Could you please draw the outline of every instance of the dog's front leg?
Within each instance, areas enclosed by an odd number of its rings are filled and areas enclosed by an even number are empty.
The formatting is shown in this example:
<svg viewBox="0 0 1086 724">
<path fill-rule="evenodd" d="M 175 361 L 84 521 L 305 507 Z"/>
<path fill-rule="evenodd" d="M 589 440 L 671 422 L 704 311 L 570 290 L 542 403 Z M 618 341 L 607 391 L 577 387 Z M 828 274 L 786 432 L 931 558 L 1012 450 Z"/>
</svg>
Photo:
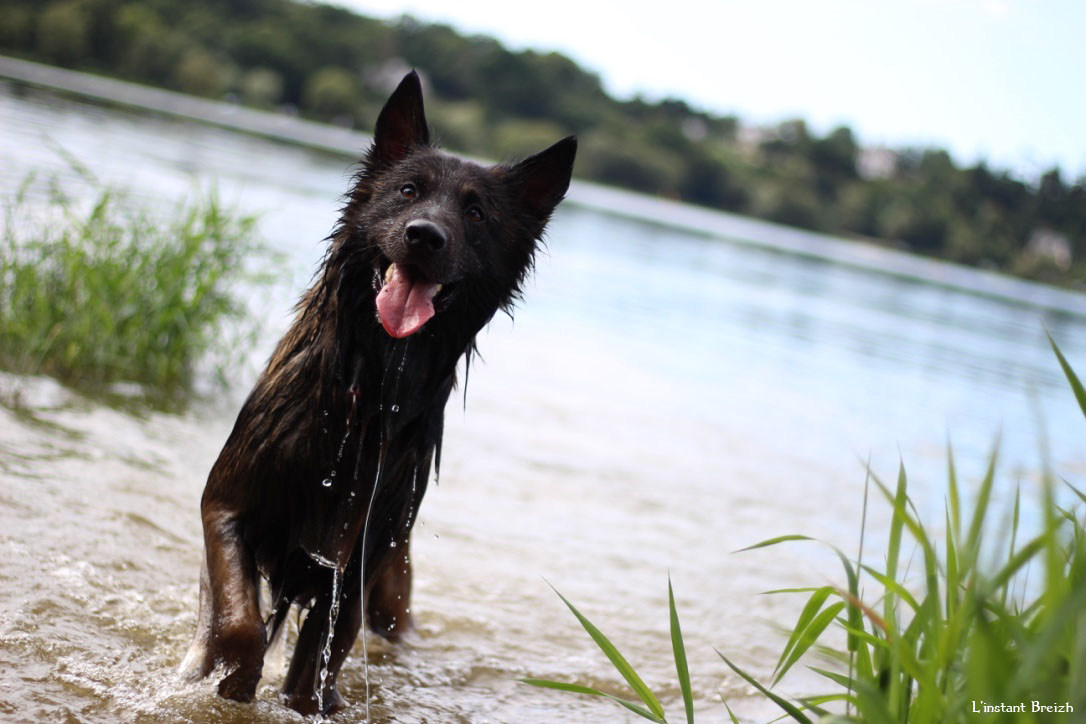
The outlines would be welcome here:
<svg viewBox="0 0 1086 724">
<path fill-rule="evenodd" d="M 410 608 L 412 581 L 412 572 L 408 545 L 409 539 L 403 542 L 403 553 L 392 557 L 391 561 L 377 575 L 367 598 L 366 608 L 367 622 L 371 629 L 391 641 L 398 641 L 412 626 Z"/>
<path fill-rule="evenodd" d="M 340 605 L 336 616 L 330 616 L 332 589 L 320 595 L 307 614 L 299 634 L 294 653 L 282 689 L 282 702 L 302 714 L 331 714 L 346 705 L 335 686 L 338 673 L 354 643 L 362 624 L 362 603 L 361 582 L 356 561 L 352 559 L 343 581 L 336 587 Z M 324 647 L 328 635 L 332 636 L 328 660 L 324 661 Z M 317 698 L 317 687 L 322 687 L 321 703 Z M 329 632 L 330 619 L 334 619 L 334 632 Z M 320 677 L 322 669 L 326 673 L 323 682 Z"/>
<path fill-rule="evenodd" d="M 201 669 L 204 676 L 217 664 L 223 664 L 228 673 L 219 684 L 218 691 L 221 696 L 238 701 L 252 701 L 261 675 L 266 644 L 264 624 L 260 612 L 257 568 L 251 552 L 240 538 L 236 516 L 211 502 L 202 506 L 206 557 L 206 576 L 201 585 L 201 622 L 208 621 L 208 632 L 198 631 L 197 637 L 204 636 L 205 648 Z"/>
</svg>

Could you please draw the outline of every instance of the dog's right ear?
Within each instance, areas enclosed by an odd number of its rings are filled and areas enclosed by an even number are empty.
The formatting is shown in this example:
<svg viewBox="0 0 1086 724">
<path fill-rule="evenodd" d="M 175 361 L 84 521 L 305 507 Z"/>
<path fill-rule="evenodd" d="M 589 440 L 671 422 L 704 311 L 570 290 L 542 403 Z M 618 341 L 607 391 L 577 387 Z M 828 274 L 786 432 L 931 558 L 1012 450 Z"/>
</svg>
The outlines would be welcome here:
<svg viewBox="0 0 1086 724">
<path fill-rule="evenodd" d="M 391 165 L 401 160 L 415 147 L 429 145 L 430 137 L 424 113 L 421 83 L 416 71 L 411 71 L 400 83 L 388 100 L 380 113 L 375 126 L 374 141 L 369 158 L 371 164 L 379 166 Z"/>
</svg>

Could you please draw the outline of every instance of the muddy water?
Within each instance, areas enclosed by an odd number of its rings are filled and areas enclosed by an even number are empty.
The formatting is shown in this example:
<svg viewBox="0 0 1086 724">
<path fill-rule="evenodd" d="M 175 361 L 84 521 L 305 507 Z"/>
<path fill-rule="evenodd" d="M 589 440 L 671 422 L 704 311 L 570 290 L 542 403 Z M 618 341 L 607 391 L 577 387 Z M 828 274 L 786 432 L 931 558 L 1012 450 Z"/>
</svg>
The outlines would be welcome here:
<svg viewBox="0 0 1086 724">
<path fill-rule="evenodd" d="M 501 316 L 479 337 L 483 360 L 472 370 L 466 402 L 450 402 L 442 478 L 422 505 L 411 554 L 416 568 L 415 631 L 401 646 L 368 639 L 371 709 L 375 722 L 534 722 L 623 720 L 623 710 L 608 702 L 531 689 L 512 680 L 520 675 L 559 678 L 630 695 L 548 586 L 553 583 L 618 644 L 676 718 L 681 714 L 667 634 L 667 576 L 675 583 L 701 717 L 724 721 L 718 687 L 744 716 L 767 719 L 769 710 L 715 658 L 714 646 L 763 675 L 771 669 L 783 642 L 770 623 L 796 615 L 797 601 L 757 595 L 760 590 L 837 580 L 837 564 L 815 547 L 730 553 L 772 535 L 803 532 L 856 548 L 866 456 L 884 477 L 893 477 L 900 456 L 909 466 L 919 509 L 940 519 L 945 443 L 952 438 L 964 477 L 977 477 L 996 434 L 1002 432 L 1002 498 L 1020 481 L 1028 497 L 1039 463 L 1043 431 L 1055 469 L 1073 479 L 1086 471 L 1081 420 L 1045 345 L 1044 324 L 1086 370 L 1086 322 L 1074 313 L 1041 309 L 762 249 L 753 238 L 734 244 L 568 204 L 556 216 L 546 252 L 514 322 Z M 290 278 L 251 300 L 265 330 L 228 391 L 181 414 L 124 411 L 82 398 L 45 379 L 0 378 L 0 721 L 298 721 L 274 696 L 285 670 L 284 652 L 271 652 L 256 704 L 220 701 L 209 682 L 187 686 L 172 675 L 194 630 L 201 541 L 197 508 L 201 487 L 259 364 L 287 323 L 290 308 L 319 258 L 349 172 L 343 160 L 237 135 L 1 87 L 0 165 L 6 190 L 33 168 L 71 177 L 55 147 L 72 152 L 99 176 L 153 202 L 181 198 L 197 185 L 215 183 L 225 199 L 262 216 L 262 232 L 287 256 Z M 340 687 L 352 706 L 336 720 L 361 721 L 366 687 L 361 641 L 344 666 Z M 785 692 L 810 687 L 803 678 L 782 685 Z M 878 513 L 869 529 L 878 546 Z"/>
</svg>

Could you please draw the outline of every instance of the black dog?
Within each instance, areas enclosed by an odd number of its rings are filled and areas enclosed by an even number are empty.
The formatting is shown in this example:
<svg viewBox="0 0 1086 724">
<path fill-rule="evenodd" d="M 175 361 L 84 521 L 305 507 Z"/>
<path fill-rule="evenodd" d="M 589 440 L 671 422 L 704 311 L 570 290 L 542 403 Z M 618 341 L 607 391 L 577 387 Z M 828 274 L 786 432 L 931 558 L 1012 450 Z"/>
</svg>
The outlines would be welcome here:
<svg viewBox="0 0 1086 724">
<path fill-rule="evenodd" d="M 209 478 L 201 502 L 206 558 L 201 574 L 199 627 L 182 669 L 193 677 L 205 677 L 218 664 L 227 672 L 217 688 L 222 696 L 247 702 L 254 697 L 266 649 L 294 602 L 308 609 L 283 687 L 283 702 L 302 713 L 327 713 L 343 705 L 334 681 L 366 617 L 373 630 L 395 639 L 409 624 L 411 572 L 407 557 L 409 535 L 432 468 L 439 468 L 444 406 L 455 384 L 458 359 L 473 352 L 475 335 L 499 309 L 511 309 L 548 219 L 568 188 L 577 144 L 572 136 L 517 164 L 486 168 L 443 153 L 430 144 L 418 77 L 412 72 L 400 83 L 379 115 L 373 139 L 315 282 L 299 303 L 297 316 L 244 405 Z M 260 578 L 267 580 L 272 606 L 261 612 Z"/>
</svg>

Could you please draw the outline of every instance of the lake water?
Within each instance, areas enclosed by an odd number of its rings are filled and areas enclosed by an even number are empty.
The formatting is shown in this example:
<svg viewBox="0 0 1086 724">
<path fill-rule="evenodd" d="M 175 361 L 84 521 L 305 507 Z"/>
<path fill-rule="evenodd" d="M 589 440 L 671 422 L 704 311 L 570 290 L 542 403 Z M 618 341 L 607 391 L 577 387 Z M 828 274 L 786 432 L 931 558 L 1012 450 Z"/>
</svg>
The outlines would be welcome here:
<svg viewBox="0 0 1086 724">
<path fill-rule="evenodd" d="M 1050 309 L 953 288 L 958 270 L 939 267 L 940 284 L 864 269 L 853 264 L 780 250 L 787 233 L 712 217 L 722 233 L 693 232 L 679 217 L 704 213 L 665 204 L 656 224 L 639 217 L 658 203 L 622 197 L 630 214 L 597 209 L 588 187 L 561 206 L 515 322 L 500 315 L 479 338 L 483 361 L 472 370 L 466 405 L 451 402 L 440 486 L 431 488 L 415 528 L 416 632 L 401 646 L 369 640 L 374 720 L 405 722 L 512 722 L 613 721 L 625 715 L 611 702 L 532 689 L 511 680 L 524 675 L 575 681 L 627 696 L 620 680 L 549 587 L 552 583 L 613 639 L 676 716 L 681 711 L 667 632 L 667 576 L 674 582 L 701 717 L 724 721 L 718 687 L 742 716 L 765 719 L 772 711 L 717 659 L 714 646 L 764 677 L 784 644 L 770 623 L 795 617 L 799 600 L 757 595 L 767 589 L 840 581 L 839 565 L 819 548 L 800 545 L 739 554 L 730 552 L 773 535 L 805 532 L 854 551 L 858 542 L 866 458 L 880 477 L 891 480 L 904 460 L 920 513 L 935 525 L 942 520 L 947 441 L 952 441 L 966 489 L 972 490 L 1000 436 L 998 504 L 1007 506 L 1017 485 L 1033 500 L 1045 445 L 1054 470 L 1074 481 L 1086 471 L 1085 424 L 1043 336 L 1047 326 L 1079 369 L 1086 370 L 1086 320 L 1078 303 Z M 242 399 L 320 257 L 351 171 L 343 158 L 190 123 L 120 111 L 0 83 L 0 188 L 8 195 L 30 171 L 79 185 L 60 148 L 102 178 L 152 205 L 169 204 L 212 184 L 229 203 L 261 215 L 261 232 L 288 260 L 288 280 L 251 300 L 265 330 L 226 394 L 182 414 L 124 412 L 82 399 L 47 380 L 0 377 L 4 390 L 17 388 L 29 411 L 0 406 L 0 718 L 13 721 L 297 721 L 273 694 L 285 670 L 282 655 L 271 654 L 255 705 L 220 701 L 209 682 L 186 686 L 172 675 L 194 631 L 201 541 L 197 500 Z M 338 720 L 362 720 L 365 685 L 360 644 L 344 667 L 340 687 L 352 705 Z M 869 550 L 878 551 L 886 508 L 875 501 L 869 521 Z M 810 688 L 803 676 L 781 685 L 784 692 Z"/>
</svg>

